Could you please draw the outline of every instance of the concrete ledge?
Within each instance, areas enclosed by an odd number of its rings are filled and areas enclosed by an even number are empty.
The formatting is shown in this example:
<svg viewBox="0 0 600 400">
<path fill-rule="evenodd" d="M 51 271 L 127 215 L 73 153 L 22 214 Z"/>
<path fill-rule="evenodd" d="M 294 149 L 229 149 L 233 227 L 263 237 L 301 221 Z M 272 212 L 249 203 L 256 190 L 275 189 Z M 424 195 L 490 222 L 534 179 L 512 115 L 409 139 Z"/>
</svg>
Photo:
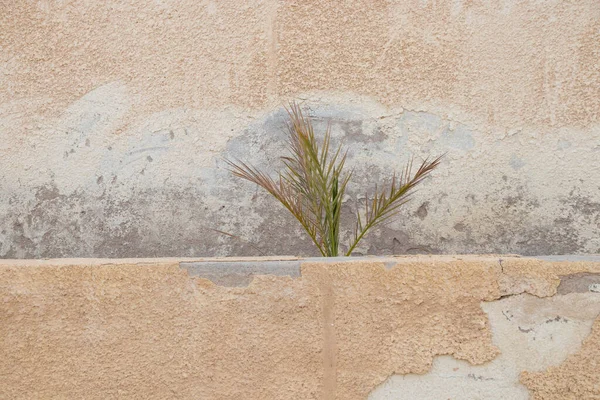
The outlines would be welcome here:
<svg viewBox="0 0 600 400">
<path fill-rule="evenodd" d="M 600 360 L 600 294 L 595 291 L 600 273 L 600 258 L 579 256 L 545 259 L 505 255 L 401 256 L 322 259 L 290 257 L 215 259 L 184 258 L 111 260 L 83 259 L 61 260 L 0 260 L 0 398 L 103 398 L 264 399 L 427 399 L 438 398 L 535 399 L 594 398 L 598 394 L 597 365 Z"/>
</svg>

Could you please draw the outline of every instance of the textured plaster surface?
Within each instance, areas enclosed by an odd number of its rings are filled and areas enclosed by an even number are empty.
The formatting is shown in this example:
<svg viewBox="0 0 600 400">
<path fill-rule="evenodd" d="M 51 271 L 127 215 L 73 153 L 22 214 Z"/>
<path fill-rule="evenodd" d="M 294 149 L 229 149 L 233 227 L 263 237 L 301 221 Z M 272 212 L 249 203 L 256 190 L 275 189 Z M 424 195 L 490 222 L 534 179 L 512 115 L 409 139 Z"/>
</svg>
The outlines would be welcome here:
<svg viewBox="0 0 600 400">
<path fill-rule="evenodd" d="M 344 236 L 352 223 L 348 219 L 364 194 L 410 159 L 448 153 L 443 164 L 404 210 L 401 219 L 367 238 L 358 254 L 434 253 L 499 253 L 542 254 L 591 253 L 600 250 L 600 63 L 600 9 L 596 1 L 397 1 L 195 1 L 4 1 L 0 6 L 0 258 L 64 257 L 182 257 L 273 254 L 317 255 L 286 212 L 252 185 L 233 180 L 223 168 L 222 157 L 239 157 L 263 166 L 276 166 L 284 137 L 282 103 L 298 98 L 316 119 L 318 132 L 330 121 L 336 142 L 341 139 L 350 149 L 348 163 L 355 168 L 355 182 L 346 198 Z M 240 240 L 216 233 L 212 228 L 238 235 Z"/>
<path fill-rule="evenodd" d="M 598 324 L 591 330 L 600 310 L 600 294 L 591 292 L 556 295 L 555 276 L 570 273 L 593 273 L 600 270 L 600 262 L 555 262 L 507 257 L 487 257 L 455 256 L 433 257 L 422 256 L 347 260 L 301 260 L 301 277 L 256 275 L 247 287 L 225 287 L 191 275 L 174 260 L 7 260 L 0 264 L 0 389 L 0 398 L 84 398 L 329 399 L 400 399 L 402 387 L 416 399 L 439 394 L 468 399 L 467 393 L 481 394 L 482 398 L 525 399 L 528 393 L 541 399 L 573 391 L 575 398 L 595 398 L 598 394 Z M 529 284 L 525 294 L 522 286 L 502 284 L 508 274 L 514 282 L 523 277 Z M 523 261 L 523 274 L 516 267 Z M 446 391 L 434 392 L 442 384 Z M 261 259 L 247 259 L 251 265 Z M 515 267 L 506 273 L 507 264 Z"/>
</svg>

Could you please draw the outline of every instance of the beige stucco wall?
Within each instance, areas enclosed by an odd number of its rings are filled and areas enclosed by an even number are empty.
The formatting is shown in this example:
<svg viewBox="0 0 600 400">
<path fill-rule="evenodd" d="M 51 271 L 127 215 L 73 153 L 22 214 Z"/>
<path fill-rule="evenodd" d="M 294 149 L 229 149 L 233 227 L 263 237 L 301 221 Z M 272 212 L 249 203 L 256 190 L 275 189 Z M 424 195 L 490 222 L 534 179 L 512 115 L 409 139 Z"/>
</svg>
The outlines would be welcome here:
<svg viewBox="0 0 600 400">
<path fill-rule="evenodd" d="M 115 260 L 21 260 L 0 262 L 0 399 L 68 398 L 223 399 L 456 399 L 596 399 L 600 397 L 600 375 L 597 367 L 600 357 L 600 258 L 590 261 L 553 261 L 493 256 L 419 257 L 284 261 L 297 262 L 301 276 L 252 275 L 252 280 L 240 286 L 216 284 L 205 278 L 223 271 L 232 260 L 205 260 L 199 263 L 177 259 Z M 238 271 L 264 266 L 278 271 L 281 261 L 245 260 L 237 261 Z M 209 265 L 200 276 L 192 275 L 192 265 Z"/>
<path fill-rule="evenodd" d="M 468 1 L 464 0 L 364 1 L 195 1 L 2 1 L 0 12 L 0 257 L 89 257 L 243 255 L 259 254 L 251 245 L 209 231 L 213 227 L 245 238 L 268 254 L 315 254 L 307 241 L 291 228 L 287 214 L 251 185 L 231 180 L 219 159 L 238 156 L 264 166 L 271 163 L 282 142 L 283 104 L 292 98 L 301 101 L 323 125 L 331 120 L 334 136 L 350 146 L 349 163 L 356 167 L 356 181 L 346 202 L 347 213 L 353 210 L 365 189 L 388 176 L 409 158 L 448 153 L 443 164 L 403 213 L 403 218 L 370 238 L 358 252 L 394 254 L 408 252 L 507 252 L 529 254 L 596 252 L 600 249 L 600 62 L 600 8 L 597 1 Z"/>
</svg>

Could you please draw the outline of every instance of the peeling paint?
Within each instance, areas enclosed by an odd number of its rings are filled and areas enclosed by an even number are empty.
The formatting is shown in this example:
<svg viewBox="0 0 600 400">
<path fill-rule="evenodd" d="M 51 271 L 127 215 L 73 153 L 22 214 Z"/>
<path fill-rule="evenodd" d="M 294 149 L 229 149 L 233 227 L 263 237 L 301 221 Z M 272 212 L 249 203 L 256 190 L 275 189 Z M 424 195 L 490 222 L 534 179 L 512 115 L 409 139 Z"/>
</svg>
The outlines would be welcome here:
<svg viewBox="0 0 600 400">
<path fill-rule="evenodd" d="M 530 295 L 521 295 L 505 298 L 501 300 L 482 304 L 490 320 L 494 344 L 500 349 L 500 355 L 490 362 L 480 366 L 475 366 L 448 356 L 436 357 L 430 371 L 422 375 L 394 375 L 368 395 L 370 400 L 387 400 L 450 398 L 457 400 L 468 400 L 477 398 L 493 400 L 526 400 L 535 397 L 518 381 L 522 371 L 527 371 L 528 377 L 534 372 L 561 365 L 571 356 L 582 351 L 582 342 L 592 333 L 592 326 L 600 311 L 600 296 L 589 294 L 569 294 L 569 295 L 543 299 L 538 299 Z M 578 398 L 593 398 L 593 386 L 585 385 Z"/>
</svg>

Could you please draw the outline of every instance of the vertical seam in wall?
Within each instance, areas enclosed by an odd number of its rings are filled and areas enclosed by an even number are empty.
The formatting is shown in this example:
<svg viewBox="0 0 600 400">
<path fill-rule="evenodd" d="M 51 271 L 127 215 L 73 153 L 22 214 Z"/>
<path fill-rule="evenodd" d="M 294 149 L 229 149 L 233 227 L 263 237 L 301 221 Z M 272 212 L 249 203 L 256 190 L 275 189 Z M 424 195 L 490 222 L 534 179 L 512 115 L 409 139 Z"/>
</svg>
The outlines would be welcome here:
<svg viewBox="0 0 600 400">
<path fill-rule="evenodd" d="M 278 6 L 278 0 L 272 0 L 267 3 L 268 10 L 267 11 L 266 31 L 267 45 L 267 64 L 266 66 L 267 70 L 267 100 L 270 101 L 277 96 L 277 32 L 276 25 Z"/>
<path fill-rule="evenodd" d="M 335 399 L 336 395 L 337 365 L 337 351 L 335 325 L 335 316 L 334 312 L 335 300 L 329 272 L 324 268 L 324 275 L 321 280 L 320 287 L 322 295 L 323 319 L 323 332 L 324 336 L 323 349 L 324 377 L 323 388 L 323 399 L 328 400 Z"/>
</svg>

